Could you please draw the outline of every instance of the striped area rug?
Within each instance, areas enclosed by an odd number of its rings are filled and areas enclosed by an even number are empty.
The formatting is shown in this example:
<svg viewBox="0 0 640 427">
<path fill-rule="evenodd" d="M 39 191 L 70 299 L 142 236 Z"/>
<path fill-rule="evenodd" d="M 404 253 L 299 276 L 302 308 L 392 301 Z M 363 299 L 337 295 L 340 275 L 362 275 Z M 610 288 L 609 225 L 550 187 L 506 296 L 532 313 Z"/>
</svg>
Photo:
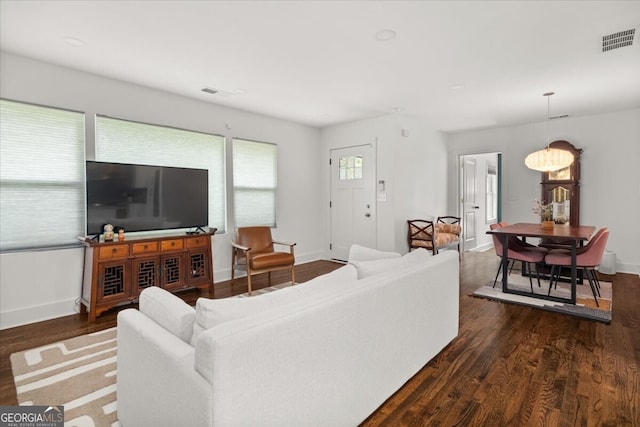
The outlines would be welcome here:
<svg viewBox="0 0 640 427">
<path fill-rule="evenodd" d="M 33 405 L 64 406 L 66 427 L 118 427 L 116 394 L 117 352 L 117 327 L 106 330 L 77 337 L 21 352 L 14 353 L 10 357 L 19 405 Z M 290 282 L 254 291 L 251 297 L 291 286 Z M 236 297 L 250 297 L 246 293 Z"/>
<path fill-rule="evenodd" d="M 64 406 L 65 416 L 65 426 L 75 427 L 96 426 L 119 426 L 117 419 L 116 392 L 116 327 L 106 330 L 82 336 L 21 352 L 15 353 L 10 356 L 19 405 L 37 405 Z"/>
</svg>

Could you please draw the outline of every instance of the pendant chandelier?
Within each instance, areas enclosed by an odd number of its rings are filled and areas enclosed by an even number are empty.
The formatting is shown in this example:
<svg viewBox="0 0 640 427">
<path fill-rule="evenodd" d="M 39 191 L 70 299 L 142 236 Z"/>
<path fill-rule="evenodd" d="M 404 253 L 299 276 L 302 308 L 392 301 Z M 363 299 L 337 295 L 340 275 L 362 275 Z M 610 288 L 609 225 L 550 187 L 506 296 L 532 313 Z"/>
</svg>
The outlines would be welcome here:
<svg viewBox="0 0 640 427">
<path fill-rule="evenodd" d="M 552 96 L 555 92 L 547 92 L 542 95 L 546 96 L 548 101 L 547 128 L 547 146 L 545 149 L 534 152 L 528 155 L 525 160 L 525 165 L 531 169 L 543 172 L 549 172 L 559 170 L 569 166 L 573 163 L 574 158 L 573 154 L 568 151 L 554 148 L 550 148 L 549 126 L 550 122 L 550 96 Z"/>
</svg>

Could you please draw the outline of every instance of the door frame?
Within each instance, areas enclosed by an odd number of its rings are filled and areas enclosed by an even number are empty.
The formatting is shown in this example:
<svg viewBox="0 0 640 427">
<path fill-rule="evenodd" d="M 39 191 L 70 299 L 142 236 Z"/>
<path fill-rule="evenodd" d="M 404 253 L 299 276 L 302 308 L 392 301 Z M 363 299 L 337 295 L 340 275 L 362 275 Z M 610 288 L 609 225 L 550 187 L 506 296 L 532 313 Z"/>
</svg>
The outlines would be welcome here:
<svg viewBox="0 0 640 427">
<path fill-rule="evenodd" d="M 372 180 L 371 184 L 373 193 L 373 198 L 371 206 L 371 212 L 373 216 L 374 223 L 372 229 L 373 234 L 371 237 L 374 247 L 377 247 L 378 227 L 377 185 L 377 143 L 369 143 L 355 144 L 351 145 L 330 147 L 328 155 L 329 159 L 328 165 L 329 183 L 329 213 L 328 217 L 329 221 L 329 248 L 328 253 L 330 259 L 336 259 L 332 257 L 333 253 L 332 245 L 334 227 L 333 214 L 331 204 L 333 199 L 332 166 L 331 162 L 332 158 L 332 153 L 337 150 L 351 149 L 361 147 L 371 147 L 371 157 L 370 166 L 372 169 L 371 174 Z"/>
<path fill-rule="evenodd" d="M 465 157 L 474 157 L 492 154 L 496 154 L 497 170 L 497 209 L 496 222 L 502 221 L 503 203 L 503 153 L 500 151 L 489 151 L 485 152 L 480 152 L 462 153 L 457 155 L 457 176 L 458 184 L 456 189 L 457 203 L 457 208 L 460 216 L 462 217 L 464 213 L 464 209 L 462 200 L 464 195 L 463 191 L 464 187 L 463 176 L 463 166 Z M 483 220 L 476 220 L 476 225 L 481 224 L 486 224 L 486 208 L 479 217 Z M 473 250 L 474 248 L 466 248 L 463 241 L 461 244 L 461 251 Z M 476 226 L 476 232 L 483 229 Z M 484 246 L 476 246 L 476 248 L 482 248 Z M 476 242 L 479 240 L 476 235 Z M 484 193 L 480 197 L 484 197 Z M 487 168 L 482 168 L 482 171 Z"/>
</svg>

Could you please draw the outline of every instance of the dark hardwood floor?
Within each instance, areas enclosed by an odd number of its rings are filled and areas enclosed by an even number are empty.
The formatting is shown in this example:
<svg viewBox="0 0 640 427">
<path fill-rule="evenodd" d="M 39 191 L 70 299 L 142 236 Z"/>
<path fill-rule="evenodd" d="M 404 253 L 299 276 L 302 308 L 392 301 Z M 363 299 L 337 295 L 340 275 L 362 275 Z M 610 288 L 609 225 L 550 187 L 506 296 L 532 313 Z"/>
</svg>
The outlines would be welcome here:
<svg viewBox="0 0 640 427">
<path fill-rule="evenodd" d="M 460 330 L 457 338 L 369 417 L 361 426 L 640 426 L 640 279 L 637 275 L 620 274 L 605 277 L 613 280 L 614 295 L 612 321 L 610 325 L 532 308 L 490 301 L 469 296 L 480 285 L 493 278 L 499 261 L 492 250 L 482 253 L 465 253 L 461 267 L 460 306 Z M 74 315 L 48 321 L 0 331 L 0 405 L 16 405 L 16 399 L 9 359 L 10 353 L 115 326 L 117 309 L 101 315 L 93 325 L 86 322 L 86 315 Z M 296 266 L 297 281 L 303 282 L 341 266 L 328 261 L 317 261 Z M 246 285 L 238 281 L 233 288 L 228 281 L 216 284 L 215 299 L 246 292 Z M 180 294 L 189 302 L 194 302 L 199 295 L 195 290 Z M 266 286 L 266 279 L 260 278 L 254 281 L 256 288 Z M 286 281 L 285 275 L 273 274 L 274 282 Z"/>
</svg>

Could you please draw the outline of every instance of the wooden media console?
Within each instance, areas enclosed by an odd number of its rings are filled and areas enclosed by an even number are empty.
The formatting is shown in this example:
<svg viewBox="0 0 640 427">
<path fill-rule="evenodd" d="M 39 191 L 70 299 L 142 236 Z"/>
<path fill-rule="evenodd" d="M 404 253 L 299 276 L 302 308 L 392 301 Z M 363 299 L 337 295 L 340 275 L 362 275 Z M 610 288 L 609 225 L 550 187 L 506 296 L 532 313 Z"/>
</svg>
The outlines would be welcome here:
<svg viewBox="0 0 640 427">
<path fill-rule="evenodd" d="M 207 234 L 171 235 L 127 239 L 123 241 L 99 242 L 88 239 L 84 240 L 85 256 L 81 308 L 82 313 L 88 312 L 88 321 L 93 322 L 101 313 L 118 305 L 137 301 L 140 293 L 144 289 L 151 286 L 158 286 L 172 292 L 191 288 L 208 289 L 213 290 L 212 237 L 217 229 L 211 229 Z"/>
</svg>

